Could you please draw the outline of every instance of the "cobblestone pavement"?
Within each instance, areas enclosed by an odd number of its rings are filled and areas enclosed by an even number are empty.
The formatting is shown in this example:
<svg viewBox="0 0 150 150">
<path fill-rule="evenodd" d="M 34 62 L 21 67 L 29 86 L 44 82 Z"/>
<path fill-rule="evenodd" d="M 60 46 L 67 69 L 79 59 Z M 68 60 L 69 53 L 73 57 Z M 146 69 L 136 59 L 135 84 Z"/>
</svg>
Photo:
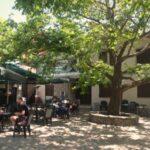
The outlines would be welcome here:
<svg viewBox="0 0 150 150">
<path fill-rule="evenodd" d="M 17 135 L 14 139 L 12 136 L 12 132 L 9 131 L 0 133 L 0 150 L 56 150 L 96 150 L 100 149 L 117 150 L 133 150 L 150 150 L 150 119 L 146 118 L 140 118 L 140 122 L 139 126 L 129 127 L 120 127 L 105 125 L 99 125 L 92 123 L 88 122 L 87 119 L 88 113 L 85 112 L 75 117 L 71 117 L 70 120 L 58 120 L 54 119 L 52 126 L 46 126 L 33 124 L 31 127 L 32 129 L 32 136 L 27 136 L 26 140 L 22 135 Z"/>
</svg>

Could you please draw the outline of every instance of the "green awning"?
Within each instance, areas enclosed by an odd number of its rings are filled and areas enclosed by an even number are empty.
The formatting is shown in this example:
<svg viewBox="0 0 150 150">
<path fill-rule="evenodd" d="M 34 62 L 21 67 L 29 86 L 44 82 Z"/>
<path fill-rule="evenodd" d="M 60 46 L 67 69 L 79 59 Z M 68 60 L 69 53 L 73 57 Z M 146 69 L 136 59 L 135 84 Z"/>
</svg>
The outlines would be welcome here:
<svg viewBox="0 0 150 150">
<path fill-rule="evenodd" d="M 9 69 L 3 68 L 5 67 L 0 67 L 0 82 L 3 83 L 9 82 L 18 83 L 26 83 L 26 78 L 19 74 Z"/>
<path fill-rule="evenodd" d="M 38 76 L 36 73 L 32 73 L 31 71 L 26 70 L 22 68 L 18 65 L 13 63 L 6 63 L 5 66 L 6 68 L 11 70 L 17 73 L 30 80 L 35 80 L 39 77 Z"/>
<path fill-rule="evenodd" d="M 79 78 L 80 73 L 72 67 L 69 66 L 65 64 L 63 66 L 62 64 L 55 67 L 54 70 L 53 75 L 52 73 L 51 77 L 44 77 L 44 78 L 41 76 L 35 73 L 33 73 L 29 71 L 22 68 L 18 64 L 14 63 L 7 63 L 6 62 L 5 67 L 7 70 L 12 70 L 12 71 L 17 73 L 18 74 L 19 74 L 25 78 L 30 80 L 31 81 L 36 81 L 44 83 L 60 83 L 71 82 Z M 9 78 L 10 80 L 10 77 L 8 73 Z"/>
</svg>

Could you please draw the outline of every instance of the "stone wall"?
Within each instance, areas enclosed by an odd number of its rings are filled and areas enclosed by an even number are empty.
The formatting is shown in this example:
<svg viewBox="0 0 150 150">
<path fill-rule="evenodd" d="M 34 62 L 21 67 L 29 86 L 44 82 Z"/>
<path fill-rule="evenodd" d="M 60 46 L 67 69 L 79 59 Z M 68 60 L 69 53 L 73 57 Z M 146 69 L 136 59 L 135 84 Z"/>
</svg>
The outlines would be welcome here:
<svg viewBox="0 0 150 150">
<path fill-rule="evenodd" d="M 106 115 L 100 114 L 97 112 L 98 113 L 92 112 L 89 114 L 89 121 L 94 123 L 103 124 L 109 125 L 124 126 L 129 126 L 138 125 L 138 121 L 139 119 L 137 115 L 129 114 L 129 116 L 118 116 Z"/>
</svg>

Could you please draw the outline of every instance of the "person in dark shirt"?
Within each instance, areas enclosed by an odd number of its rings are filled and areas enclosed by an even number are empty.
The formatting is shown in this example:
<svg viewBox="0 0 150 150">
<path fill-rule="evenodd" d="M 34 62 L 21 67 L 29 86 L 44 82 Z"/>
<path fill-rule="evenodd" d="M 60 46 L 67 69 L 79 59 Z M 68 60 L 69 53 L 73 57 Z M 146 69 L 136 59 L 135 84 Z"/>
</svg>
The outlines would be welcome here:
<svg viewBox="0 0 150 150">
<path fill-rule="evenodd" d="M 29 111 L 27 105 L 23 103 L 25 102 L 23 101 L 20 107 L 20 111 L 18 112 L 21 112 L 21 115 L 26 116 L 30 115 L 29 114 Z"/>
<path fill-rule="evenodd" d="M 19 97 L 21 98 L 18 98 L 16 102 L 17 102 L 17 110 L 14 114 L 14 115 L 10 117 L 10 119 L 13 125 L 15 124 L 17 120 L 23 117 L 26 117 L 27 118 L 29 114 L 29 111 L 27 105 L 26 105 L 24 100 L 22 99 L 24 98 Z"/>
<path fill-rule="evenodd" d="M 62 91 L 60 97 L 61 102 L 63 102 L 65 99 L 65 95 L 64 91 Z"/>
</svg>

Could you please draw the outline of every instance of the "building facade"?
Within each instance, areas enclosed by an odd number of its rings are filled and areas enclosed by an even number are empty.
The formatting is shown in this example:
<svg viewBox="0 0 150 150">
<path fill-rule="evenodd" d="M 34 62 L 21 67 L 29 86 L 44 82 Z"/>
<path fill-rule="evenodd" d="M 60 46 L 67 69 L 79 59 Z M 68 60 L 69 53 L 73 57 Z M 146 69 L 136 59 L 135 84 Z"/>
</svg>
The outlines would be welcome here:
<svg viewBox="0 0 150 150">
<path fill-rule="evenodd" d="M 149 108 L 150 106 L 150 84 L 146 84 L 144 85 L 132 88 L 127 91 L 123 93 L 123 99 L 125 99 L 129 101 L 134 101 L 140 104 L 143 104 L 148 106 Z M 94 86 L 93 86 L 91 91 L 92 101 L 92 106 L 95 107 L 95 105 L 99 103 L 104 100 L 108 102 L 109 102 L 110 98 L 109 99 L 110 93 L 109 88 L 102 88 L 98 85 Z M 150 48 L 146 48 L 148 49 L 142 54 L 136 57 L 131 58 L 127 60 L 123 65 L 134 66 L 138 63 L 144 64 L 145 63 L 150 63 Z M 150 34 L 149 34 L 136 43 L 136 49 L 144 47 L 150 40 Z M 110 56 L 107 56 L 108 62 L 110 62 L 109 57 Z"/>
</svg>

